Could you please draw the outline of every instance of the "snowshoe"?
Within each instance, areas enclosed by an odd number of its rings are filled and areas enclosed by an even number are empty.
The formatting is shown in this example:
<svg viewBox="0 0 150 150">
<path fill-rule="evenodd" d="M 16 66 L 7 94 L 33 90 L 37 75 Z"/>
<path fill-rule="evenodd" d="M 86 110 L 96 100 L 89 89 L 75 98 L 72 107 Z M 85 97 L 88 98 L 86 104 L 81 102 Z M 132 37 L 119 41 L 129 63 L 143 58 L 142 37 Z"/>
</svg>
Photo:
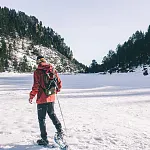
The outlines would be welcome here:
<svg viewBox="0 0 150 150">
<path fill-rule="evenodd" d="M 60 150 L 68 150 L 68 145 L 67 144 L 63 139 L 63 134 L 58 132 L 57 132 L 54 137 L 54 141 L 57 143 L 60 148 Z"/>
</svg>

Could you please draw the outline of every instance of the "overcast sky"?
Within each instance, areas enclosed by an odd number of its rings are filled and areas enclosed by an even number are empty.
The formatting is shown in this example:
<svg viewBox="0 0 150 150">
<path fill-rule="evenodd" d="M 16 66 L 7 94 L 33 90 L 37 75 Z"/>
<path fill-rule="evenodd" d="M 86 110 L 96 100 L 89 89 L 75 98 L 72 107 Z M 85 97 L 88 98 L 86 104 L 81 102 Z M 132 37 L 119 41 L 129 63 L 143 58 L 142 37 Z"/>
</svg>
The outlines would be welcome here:
<svg viewBox="0 0 150 150">
<path fill-rule="evenodd" d="M 9 8 L 19 10 L 24 12 L 28 15 L 36 16 L 38 20 L 43 22 L 43 25 L 51 27 L 53 29 L 65 39 L 65 43 L 70 47 L 73 52 L 74 57 L 80 62 L 86 65 L 90 65 L 91 62 L 94 58 L 100 64 L 103 58 L 107 54 L 110 49 L 115 50 L 118 44 L 123 44 L 135 31 L 140 30 L 146 32 L 148 27 L 150 24 L 150 0 L 0 0 L 0 4 L 3 8 L 5 6 Z"/>
</svg>

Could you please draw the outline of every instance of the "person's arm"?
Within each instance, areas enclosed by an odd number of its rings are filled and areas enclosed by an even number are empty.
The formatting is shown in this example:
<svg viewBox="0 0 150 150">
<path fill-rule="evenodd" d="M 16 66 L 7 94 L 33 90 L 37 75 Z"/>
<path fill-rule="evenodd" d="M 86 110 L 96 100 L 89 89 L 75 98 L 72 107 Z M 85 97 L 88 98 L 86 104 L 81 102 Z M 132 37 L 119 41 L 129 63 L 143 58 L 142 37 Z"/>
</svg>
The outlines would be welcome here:
<svg viewBox="0 0 150 150">
<path fill-rule="evenodd" d="M 39 88 L 38 76 L 36 70 L 34 73 L 34 82 L 32 88 L 32 92 L 31 90 L 30 95 L 29 102 L 32 103 L 32 100 L 38 92 Z"/>
</svg>

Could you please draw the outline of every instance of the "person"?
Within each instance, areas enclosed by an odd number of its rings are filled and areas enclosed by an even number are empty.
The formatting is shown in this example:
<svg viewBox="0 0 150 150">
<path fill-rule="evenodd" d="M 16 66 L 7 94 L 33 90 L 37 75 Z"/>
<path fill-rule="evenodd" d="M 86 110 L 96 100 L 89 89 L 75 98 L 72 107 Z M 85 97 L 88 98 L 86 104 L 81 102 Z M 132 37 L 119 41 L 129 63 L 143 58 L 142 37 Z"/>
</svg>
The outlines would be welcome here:
<svg viewBox="0 0 150 150">
<path fill-rule="evenodd" d="M 48 115 L 52 121 L 57 131 L 58 136 L 62 136 L 63 133 L 62 126 L 56 115 L 54 111 L 55 93 L 59 92 L 62 86 L 62 83 L 56 71 L 53 67 L 52 65 L 46 63 L 46 61 L 44 57 L 42 56 L 38 56 L 37 59 L 38 68 L 34 71 L 34 82 L 32 87 L 32 91 L 30 93 L 29 99 L 29 103 L 31 103 L 32 105 L 33 99 L 37 93 L 37 101 L 36 99 L 37 107 L 37 111 L 39 124 L 41 135 L 41 139 L 37 140 L 37 143 L 40 145 L 46 145 L 49 143 L 47 137 L 46 126 L 45 122 L 46 116 L 47 113 Z M 44 83 L 44 72 L 42 71 L 47 71 L 51 70 L 52 68 L 57 78 L 57 88 L 54 94 L 47 96 L 44 92 L 43 87 L 45 86 Z"/>
<path fill-rule="evenodd" d="M 142 72 L 143 70 L 143 74 L 144 76 L 148 75 L 148 69 L 145 67 L 144 66 Z"/>
</svg>

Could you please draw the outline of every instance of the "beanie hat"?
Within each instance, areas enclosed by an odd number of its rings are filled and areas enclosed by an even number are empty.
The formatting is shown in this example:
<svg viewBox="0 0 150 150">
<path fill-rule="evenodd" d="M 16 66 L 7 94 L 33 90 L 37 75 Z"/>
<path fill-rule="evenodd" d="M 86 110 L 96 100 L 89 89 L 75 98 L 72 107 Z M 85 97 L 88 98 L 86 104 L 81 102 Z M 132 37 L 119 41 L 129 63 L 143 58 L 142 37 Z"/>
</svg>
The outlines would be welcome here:
<svg viewBox="0 0 150 150">
<path fill-rule="evenodd" d="M 37 59 L 37 64 L 41 63 L 42 62 L 46 62 L 45 58 L 42 56 L 38 56 Z"/>
<path fill-rule="evenodd" d="M 45 57 L 42 56 L 37 56 L 37 60 Z"/>
</svg>

